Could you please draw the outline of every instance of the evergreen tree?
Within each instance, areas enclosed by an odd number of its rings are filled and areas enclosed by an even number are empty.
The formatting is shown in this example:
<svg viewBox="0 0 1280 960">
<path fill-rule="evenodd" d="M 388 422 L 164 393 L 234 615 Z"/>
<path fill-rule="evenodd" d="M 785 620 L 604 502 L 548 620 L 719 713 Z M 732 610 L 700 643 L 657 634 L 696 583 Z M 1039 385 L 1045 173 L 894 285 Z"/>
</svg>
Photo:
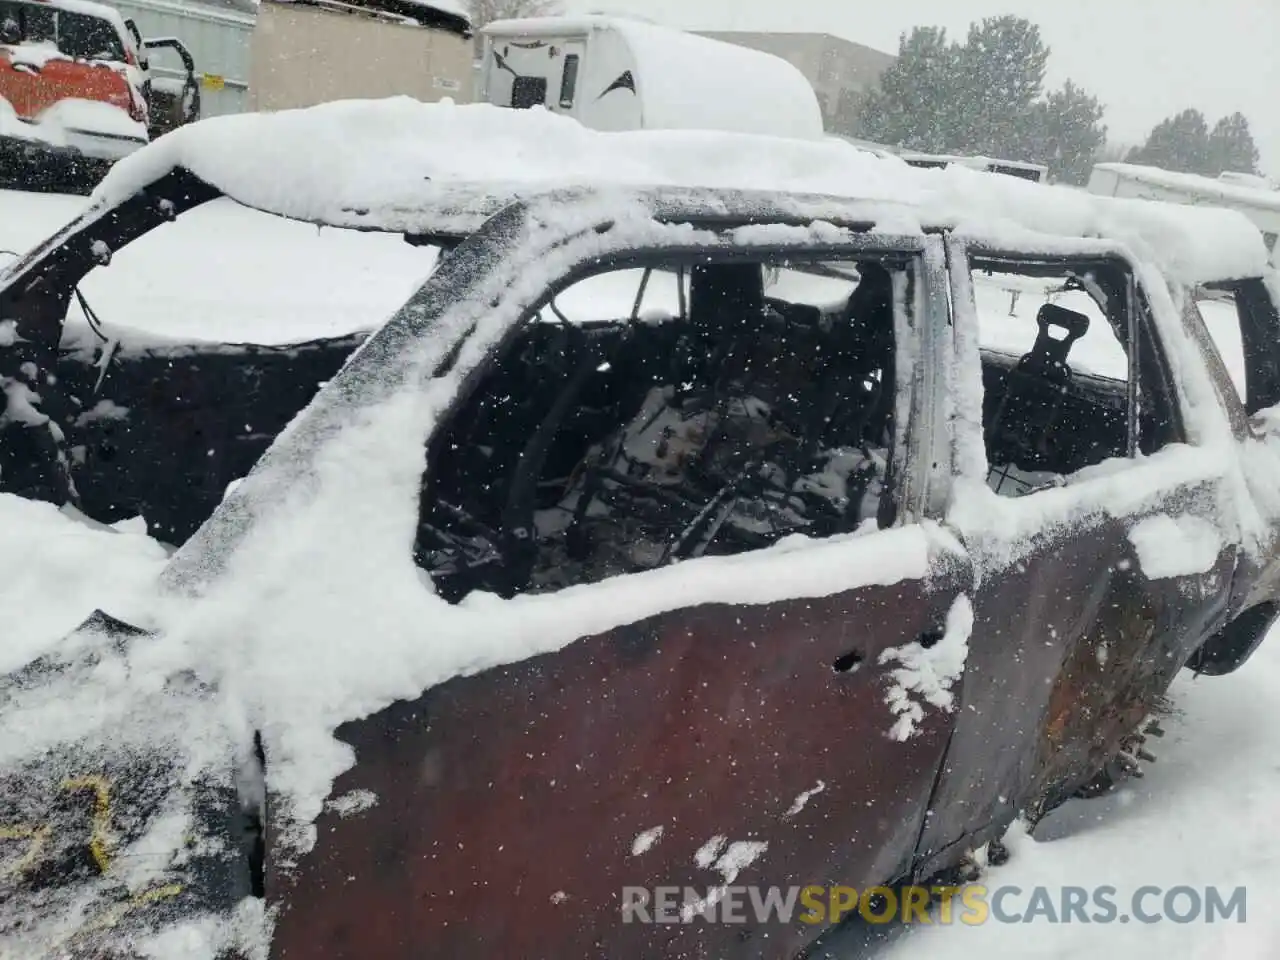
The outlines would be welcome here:
<svg viewBox="0 0 1280 960">
<path fill-rule="evenodd" d="M 1173 171 L 1207 175 L 1216 175 L 1212 168 L 1208 125 L 1202 113 L 1194 109 L 1188 109 L 1162 121 L 1153 128 L 1144 145 L 1131 151 L 1127 160 L 1131 162 L 1154 166 Z"/>
<path fill-rule="evenodd" d="M 1087 183 L 1093 165 L 1104 148 L 1107 128 L 1101 122 L 1104 110 L 1097 98 L 1084 91 L 1068 80 L 1061 90 L 1050 92 L 1044 100 L 1035 105 L 1031 135 L 1027 147 L 1027 152 L 1040 158 L 1049 168 L 1052 179 L 1080 185 Z"/>
<path fill-rule="evenodd" d="M 861 134 L 871 140 L 918 150 L 933 152 L 944 150 L 954 134 L 955 114 L 949 101 L 956 83 L 956 47 L 948 42 L 945 28 L 917 27 L 900 38 L 899 55 L 881 76 L 878 89 L 870 92 L 864 100 L 859 118 Z"/>
<path fill-rule="evenodd" d="M 1248 121 L 1243 114 L 1236 112 L 1220 119 L 1213 128 L 1208 137 L 1208 150 L 1211 169 L 1216 173 L 1237 172 L 1254 174 L 1258 173 L 1259 152 L 1251 134 Z"/>
<path fill-rule="evenodd" d="M 879 88 L 865 97 L 855 134 L 878 142 L 926 152 L 988 155 L 998 158 L 1048 163 L 1052 175 L 1084 183 L 1095 152 L 1105 140 L 1105 127 L 1101 125 L 1103 109 L 1098 100 L 1071 83 L 1045 97 L 1042 88 L 1050 52 L 1035 25 L 1015 16 L 992 17 L 972 25 L 964 44 L 950 43 L 942 27 L 917 27 L 900 38 L 898 57 L 881 77 Z"/>
<path fill-rule="evenodd" d="M 985 19 L 971 26 L 967 41 L 957 52 L 957 82 L 948 100 L 957 117 L 956 142 L 964 152 L 1015 159 L 1024 159 L 1034 117 L 1034 107 L 1041 93 L 1049 51 L 1042 42 L 1038 28 L 1026 20 L 1011 15 Z"/>
</svg>

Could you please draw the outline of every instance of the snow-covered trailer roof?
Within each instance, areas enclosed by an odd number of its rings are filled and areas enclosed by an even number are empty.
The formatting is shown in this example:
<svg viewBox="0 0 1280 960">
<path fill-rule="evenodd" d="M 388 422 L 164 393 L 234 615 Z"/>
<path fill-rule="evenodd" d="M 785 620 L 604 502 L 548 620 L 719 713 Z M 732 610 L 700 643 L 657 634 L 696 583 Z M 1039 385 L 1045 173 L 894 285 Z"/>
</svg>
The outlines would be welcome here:
<svg viewBox="0 0 1280 960">
<path fill-rule="evenodd" d="M 1098 163 L 1092 169 L 1113 174 L 1122 179 L 1151 185 L 1193 198 L 1234 206 L 1242 206 L 1274 212 L 1280 216 L 1280 192 L 1246 185 L 1242 183 L 1165 170 L 1157 167 L 1122 163 Z"/>
<path fill-rule="evenodd" d="M 605 30 L 619 36 L 631 54 L 634 81 L 646 129 L 703 129 L 818 139 L 824 135 L 821 108 L 811 85 L 802 73 L 788 61 L 768 53 L 653 24 L 620 17 L 586 16 L 513 19 L 492 22 L 481 31 L 488 37 L 564 38 L 585 36 Z"/>
<path fill-rule="evenodd" d="M 1047 174 L 1049 168 L 1043 164 L 976 155 L 933 154 L 910 151 L 899 151 L 898 155 L 907 163 L 917 166 L 943 166 L 954 164 L 982 170 L 1013 170 L 1036 174 L 1035 179 L 1042 181 Z"/>
<path fill-rule="evenodd" d="M 811 141 L 702 131 L 599 132 L 550 112 L 509 110 L 487 105 L 424 104 L 404 97 L 374 101 L 341 101 L 298 110 L 210 118 L 178 129 L 118 163 L 99 186 L 82 218 L 97 218 L 175 169 L 184 169 L 244 205 L 289 218 L 333 226 L 404 233 L 466 235 L 511 200 L 565 187 L 682 187 L 788 195 L 799 216 L 823 219 L 821 195 L 860 202 L 870 223 L 895 232 L 948 229 L 1011 246 L 1062 244 L 1063 238 L 1099 238 L 1123 244 L 1179 282 L 1193 284 L 1264 275 L 1268 256 L 1257 228 L 1240 213 L 1223 209 L 1101 197 L 1082 191 L 982 173 L 961 167 L 921 169 L 878 157 L 840 140 Z M 25 258 L 9 270 L 24 270 Z"/>
</svg>

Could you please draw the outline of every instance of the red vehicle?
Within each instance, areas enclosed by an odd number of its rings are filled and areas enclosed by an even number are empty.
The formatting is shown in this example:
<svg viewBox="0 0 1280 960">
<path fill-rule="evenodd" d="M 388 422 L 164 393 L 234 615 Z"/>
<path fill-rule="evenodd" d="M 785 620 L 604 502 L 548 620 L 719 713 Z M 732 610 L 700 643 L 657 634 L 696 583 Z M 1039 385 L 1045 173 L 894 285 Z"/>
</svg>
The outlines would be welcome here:
<svg viewBox="0 0 1280 960">
<path fill-rule="evenodd" d="M 119 13 L 110 7 L 81 0 L 0 0 L 0 96 L 7 105 L 0 107 L 0 135 L 16 140 L 34 140 L 55 148 L 68 148 L 87 157 L 115 160 L 148 141 L 148 117 L 141 52 Z"/>
</svg>

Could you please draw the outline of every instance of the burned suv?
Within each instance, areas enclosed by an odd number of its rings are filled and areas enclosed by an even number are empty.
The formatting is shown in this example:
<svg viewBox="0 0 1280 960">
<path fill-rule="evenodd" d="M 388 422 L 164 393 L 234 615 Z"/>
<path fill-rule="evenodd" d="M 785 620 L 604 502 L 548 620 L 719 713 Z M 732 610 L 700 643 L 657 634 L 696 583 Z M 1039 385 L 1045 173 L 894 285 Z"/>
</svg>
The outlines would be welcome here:
<svg viewBox="0 0 1280 960">
<path fill-rule="evenodd" d="M 65 312 L 80 278 L 122 244 L 230 188 L 213 173 L 155 164 L 119 169 L 88 213 L 0 277 L 5 352 L 4 488 L 77 506 L 103 522 L 143 514 L 155 536 L 175 545 L 147 622 L 124 624 L 102 611 L 42 659 L 0 683 L 0 941 L 38 950 L 55 943 L 117 955 L 184 936 L 195 954 L 318 958 L 678 956 L 792 957 L 811 947 L 821 924 L 698 924 L 731 883 L 875 885 L 938 876 L 1008 828 L 1106 780 L 1181 668 L 1223 675 L 1244 663 L 1277 615 L 1277 291 L 1251 227 L 1226 214 L 1112 202 L 1015 182 L 1024 227 L 982 222 L 944 198 L 898 203 L 768 190 L 626 186 L 509 192 L 424 181 L 408 202 L 347 206 L 330 223 L 396 231 L 445 251 L 424 286 L 377 332 L 274 349 L 233 344 L 59 346 Z M 1248 374 L 1242 400 L 1204 327 L 1197 296 L 1236 309 Z M 662 885 L 699 890 L 674 924 L 627 923 L 621 891 Z M 1065 201 L 1087 206 L 1115 235 L 1031 232 Z M 1196 230 L 1212 230 L 1240 256 L 1194 256 Z M 984 344 L 981 318 L 1007 311 L 1005 346 Z M 986 173 L 896 173 L 909 180 Z"/>
</svg>

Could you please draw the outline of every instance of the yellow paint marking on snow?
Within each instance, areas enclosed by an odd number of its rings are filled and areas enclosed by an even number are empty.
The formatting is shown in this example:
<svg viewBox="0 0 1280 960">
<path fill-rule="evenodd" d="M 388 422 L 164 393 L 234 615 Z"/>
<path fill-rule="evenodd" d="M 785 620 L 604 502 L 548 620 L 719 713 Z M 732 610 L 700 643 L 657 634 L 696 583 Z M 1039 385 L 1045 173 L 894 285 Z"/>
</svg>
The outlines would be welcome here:
<svg viewBox="0 0 1280 960">
<path fill-rule="evenodd" d="M 12 825 L 8 826 L 0 826 L 0 841 L 14 841 L 29 840 L 30 844 L 26 853 L 0 875 L 6 877 L 23 873 L 32 868 L 38 860 L 51 831 L 50 825 L 33 826 L 29 825 Z"/>
<path fill-rule="evenodd" d="M 138 894 L 129 900 L 106 911 L 91 922 L 77 931 L 76 936 L 86 933 L 114 927 L 129 912 L 151 903 L 173 898 L 181 894 L 184 889 L 183 884 L 173 883 L 150 889 Z"/>
<path fill-rule="evenodd" d="M 109 840 L 111 816 L 111 802 L 109 785 L 106 779 L 100 776 L 94 775 L 63 781 L 62 788 L 68 791 L 93 790 L 95 795 L 93 823 L 89 846 L 90 852 L 101 873 L 106 874 L 110 864 L 110 856 L 107 848 Z"/>
</svg>

